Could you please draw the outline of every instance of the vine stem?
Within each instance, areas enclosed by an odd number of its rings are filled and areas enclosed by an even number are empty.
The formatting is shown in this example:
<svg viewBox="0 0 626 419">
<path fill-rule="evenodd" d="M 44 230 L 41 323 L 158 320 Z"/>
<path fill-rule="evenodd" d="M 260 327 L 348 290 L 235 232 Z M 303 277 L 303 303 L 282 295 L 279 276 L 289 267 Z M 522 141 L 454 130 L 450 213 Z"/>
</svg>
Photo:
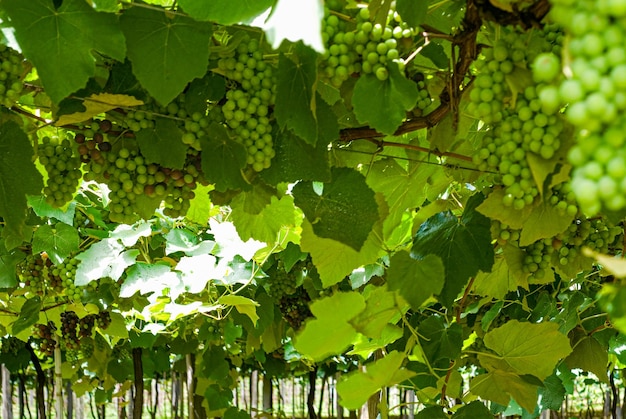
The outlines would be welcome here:
<svg viewBox="0 0 626 419">
<path fill-rule="evenodd" d="M 459 154 L 451 152 L 441 152 L 437 150 L 432 150 L 425 147 L 402 143 L 390 141 L 378 140 L 369 138 L 365 139 L 377 145 L 382 148 L 387 147 L 397 147 L 415 151 L 427 153 L 435 155 L 439 157 L 448 157 L 465 161 L 471 162 L 473 161 L 472 157 Z"/>
</svg>

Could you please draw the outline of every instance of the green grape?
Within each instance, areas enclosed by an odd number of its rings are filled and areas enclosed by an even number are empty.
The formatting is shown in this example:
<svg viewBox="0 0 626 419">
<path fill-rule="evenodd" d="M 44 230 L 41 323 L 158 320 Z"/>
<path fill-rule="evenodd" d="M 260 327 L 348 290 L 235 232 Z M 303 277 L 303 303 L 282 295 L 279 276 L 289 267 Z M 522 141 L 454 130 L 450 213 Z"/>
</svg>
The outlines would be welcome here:
<svg viewBox="0 0 626 419">
<path fill-rule="evenodd" d="M 4 44 L 0 44 L 0 104 L 8 108 L 14 105 L 17 101 L 22 93 L 23 87 L 22 79 L 25 74 L 24 58 L 21 54 Z"/>
<path fill-rule="evenodd" d="M 44 190 L 44 194 L 48 203 L 53 206 L 60 207 L 71 201 L 79 185 L 82 175 L 80 168 L 81 164 L 80 157 L 76 156 L 71 146 L 71 142 L 66 139 L 44 137 L 37 148 L 38 159 L 48 173 L 48 178 Z"/>
</svg>

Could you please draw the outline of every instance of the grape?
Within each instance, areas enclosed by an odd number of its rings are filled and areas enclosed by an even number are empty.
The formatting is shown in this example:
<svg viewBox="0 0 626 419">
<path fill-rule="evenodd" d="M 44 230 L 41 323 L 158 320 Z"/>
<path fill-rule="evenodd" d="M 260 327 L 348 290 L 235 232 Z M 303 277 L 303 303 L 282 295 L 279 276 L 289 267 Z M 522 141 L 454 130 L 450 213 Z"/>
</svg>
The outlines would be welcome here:
<svg viewBox="0 0 626 419">
<path fill-rule="evenodd" d="M 38 159 L 48 173 L 48 178 L 44 190 L 47 202 L 51 205 L 56 207 L 60 207 L 71 201 L 77 189 L 83 174 L 80 169 L 81 162 L 79 157 L 75 155 L 71 147 L 70 141 L 66 139 L 44 137 L 37 148 Z"/>
<path fill-rule="evenodd" d="M 82 294 L 82 288 L 75 286 L 75 278 L 77 266 L 80 262 L 78 259 L 72 257 L 68 257 L 59 265 L 52 268 L 51 273 L 53 277 L 58 277 L 62 285 L 65 295 L 72 301 L 80 301 Z"/>
<path fill-rule="evenodd" d="M 54 332 L 56 329 L 53 323 L 49 322 L 48 324 L 35 324 L 33 327 L 33 335 L 38 341 L 39 350 L 44 354 L 48 356 L 52 356 L 55 348 L 57 344 L 56 340 L 54 336 Z"/>
<path fill-rule="evenodd" d="M 25 74 L 24 58 L 21 54 L 4 44 L 0 44 L 0 104 L 9 108 L 15 104 L 21 95 L 23 88 L 22 78 Z"/>
<path fill-rule="evenodd" d="M 79 322 L 79 318 L 74 311 L 65 311 L 61 313 L 61 337 L 64 344 L 67 349 L 79 349 L 79 339 L 77 327 Z"/>
</svg>

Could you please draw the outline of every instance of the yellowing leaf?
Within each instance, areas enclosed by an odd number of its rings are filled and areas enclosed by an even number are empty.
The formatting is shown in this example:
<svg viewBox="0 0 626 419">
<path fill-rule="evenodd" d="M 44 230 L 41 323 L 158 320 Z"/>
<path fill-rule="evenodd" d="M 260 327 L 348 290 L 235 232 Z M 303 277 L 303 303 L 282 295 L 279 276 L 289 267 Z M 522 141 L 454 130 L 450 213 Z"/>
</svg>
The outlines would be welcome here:
<svg viewBox="0 0 626 419">
<path fill-rule="evenodd" d="M 254 324 L 258 321 L 259 317 L 256 311 L 256 307 L 260 305 L 252 300 L 242 296 L 236 295 L 225 295 L 220 298 L 219 301 L 222 304 L 234 306 L 241 314 L 245 314 L 251 319 Z"/>
<path fill-rule="evenodd" d="M 619 278 L 626 278 L 626 259 L 613 257 L 613 256 L 602 254 L 594 251 L 588 248 L 583 248 L 583 254 L 589 257 L 596 259 L 602 266 L 607 271 Z"/>
<path fill-rule="evenodd" d="M 83 104 L 85 108 L 85 111 L 61 116 L 54 125 L 61 126 L 79 123 L 87 120 L 99 114 L 104 113 L 117 108 L 138 106 L 144 103 L 132 96 L 120 94 L 101 93 L 99 94 L 93 94 L 87 98 L 84 99 Z"/>
</svg>

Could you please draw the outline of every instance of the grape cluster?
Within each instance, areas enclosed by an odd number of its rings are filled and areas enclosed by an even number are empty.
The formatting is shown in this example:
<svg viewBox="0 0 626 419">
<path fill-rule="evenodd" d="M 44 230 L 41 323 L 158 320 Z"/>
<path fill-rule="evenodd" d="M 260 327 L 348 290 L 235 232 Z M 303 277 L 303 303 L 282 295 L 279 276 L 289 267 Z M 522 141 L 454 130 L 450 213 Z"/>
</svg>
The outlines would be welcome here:
<svg viewBox="0 0 626 419">
<path fill-rule="evenodd" d="M 79 134 L 74 138 L 79 144 L 79 151 L 86 162 L 85 180 L 94 180 L 106 184 L 110 191 L 108 195 L 109 199 L 110 217 L 112 221 L 130 224 L 138 220 L 145 202 L 141 200 L 144 196 L 151 199 L 157 199 L 164 202 L 164 213 L 169 216 L 176 217 L 184 215 L 190 207 L 190 200 L 195 197 L 194 189 L 198 183 L 206 183 L 201 174 L 198 150 L 191 150 L 182 169 L 171 169 L 146 161 L 133 138 L 134 134 L 122 133 L 114 147 L 108 139 L 113 124 L 108 120 L 93 121 L 90 129 L 83 134 Z"/>
<path fill-rule="evenodd" d="M 25 343 L 17 338 L 12 336 L 3 337 L 0 341 L 0 352 L 3 355 L 7 355 L 16 356 L 25 347 Z"/>
<path fill-rule="evenodd" d="M 234 133 L 235 139 L 246 147 L 247 153 L 247 163 L 257 172 L 269 167 L 275 154 L 272 134 L 271 113 L 275 102 L 276 80 L 273 66 L 264 59 L 259 40 L 245 36 L 237 46 L 230 56 L 222 58 L 218 61 L 218 68 L 230 82 L 226 94 L 226 101 L 221 108 L 226 124 Z"/>
<path fill-rule="evenodd" d="M 75 286 L 75 279 L 77 267 L 80 262 L 77 258 L 69 257 L 64 260 L 61 264 L 52 268 L 50 272 L 53 277 L 58 277 L 60 281 L 65 294 L 71 301 L 80 301 L 82 294 L 82 288 Z"/>
<path fill-rule="evenodd" d="M 566 231 L 556 236 L 554 243 L 554 247 L 558 253 L 558 262 L 562 265 L 566 265 L 572 262 L 578 257 L 580 257 L 579 249 L 586 247 L 601 253 L 608 253 L 611 248 L 617 246 L 617 242 L 623 232 L 619 227 L 611 225 L 605 218 L 588 218 L 582 217 L 577 219 L 570 225 Z"/>
<path fill-rule="evenodd" d="M 546 271 L 551 268 L 552 254 L 555 250 L 552 244 L 552 238 L 546 238 L 548 239 L 539 240 L 523 248 L 525 252 L 523 263 L 523 271 L 529 273 L 532 279 L 539 280 L 543 279 L 546 275 Z"/>
<path fill-rule="evenodd" d="M 49 281 L 49 268 L 52 267 L 52 262 L 47 258 L 43 258 L 41 254 L 37 253 L 33 254 L 28 254 L 24 260 L 17 265 L 17 276 L 24 285 L 24 289 L 38 295 L 43 295 L 46 290 L 47 290 Z"/>
<path fill-rule="evenodd" d="M 561 146 L 561 135 L 564 125 L 559 115 L 559 107 L 551 109 L 544 106 L 540 97 L 545 84 L 530 83 L 526 87 L 519 85 L 514 88 L 509 86 L 515 72 L 530 72 L 529 65 L 538 55 L 529 53 L 528 40 L 512 29 L 506 29 L 502 38 L 496 41 L 491 49 L 486 49 L 475 64 L 476 76 L 473 87 L 469 94 L 470 103 L 467 108 L 468 112 L 481 119 L 485 124 L 479 150 L 474 157 L 474 162 L 480 170 L 497 174 L 496 180 L 504 186 L 505 192 L 503 204 L 519 210 L 532 203 L 539 194 L 539 190 L 533 178 L 528 158 L 530 153 L 547 160 L 552 159 Z M 540 39 L 545 40 L 545 32 L 540 32 Z M 544 49 L 551 48 L 549 42 L 544 45 Z"/>
<path fill-rule="evenodd" d="M 22 93 L 23 87 L 22 77 L 24 76 L 25 69 L 23 56 L 20 53 L 4 44 L 0 44 L 0 104 L 10 108 L 16 103 Z"/>
<path fill-rule="evenodd" d="M 565 0 L 552 0 L 553 5 L 550 15 L 555 22 L 562 25 L 568 37 L 567 60 L 569 67 L 568 77 L 560 79 L 556 90 L 561 103 L 567 105 L 565 116 L 577 129 L 577 144 L 572 147 L 568 156 L 570 163 L 574 166 L 572 188 L 585 214 L 592 216 L 603 208 L 616 211 L 626 207 L 626 152 L 624 146 L 626 139 L 624 120 L 621 116 L 626 108 L 626 53 L 623 46 L 626 38 L 626 15 L 623 2 L 582 0 L 574 2 Z M 551 99 L 555 101 L 553 93 Z"/>
<path fill-rule="evenodd" d="M 78 332 L 77 328 L 80 320 L 77 314 L 73 311 L 65 311 L 61 313 L 61 336 L 64 343 L 67 349 L 72 349 L 76 350 L 80 348 L 79 341 Z"/>
<path fill-rule="evenodd" d="M 56 340 L 54 334 L 56 328 L 52 322 L 47 323 L 49 324 L 35 324 L 33 327 L 33 335 L 38 341 L 38 346 L 40 351 L 44 354 L 48 356 L 52 356 L 54 352 L 56 345 Z"/>
<path fill-rule="evenodd" d="M 37 153 L 39 161 L 44 167 L 48 173 L 48 177 L 44 191 L 47 201 L 51 206 L 60 207 L 71 201 L 79 185 L 82 175 L 80 168 L 81 164 L 80 158 L 76 156 L 72 148 L 70 140 L 54 137 L 45 136 L 37 148 Z"/>
</svg>

